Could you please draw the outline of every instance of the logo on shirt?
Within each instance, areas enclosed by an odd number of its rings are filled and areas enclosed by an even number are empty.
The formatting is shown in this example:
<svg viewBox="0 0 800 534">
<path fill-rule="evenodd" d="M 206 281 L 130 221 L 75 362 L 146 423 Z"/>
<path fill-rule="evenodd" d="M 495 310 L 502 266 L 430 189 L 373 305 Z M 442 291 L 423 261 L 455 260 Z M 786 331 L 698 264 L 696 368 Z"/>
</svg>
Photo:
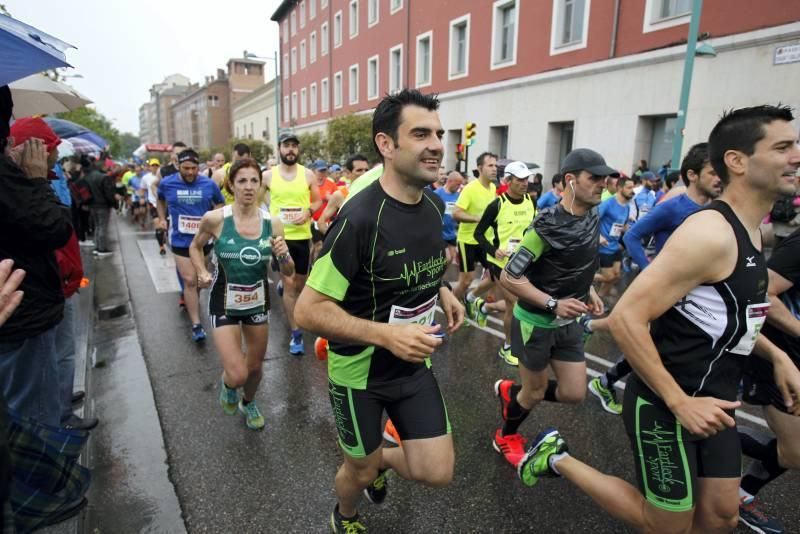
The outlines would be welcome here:
<svg viewBox="0 0 800 534">
<path fill-rule="evenodd" d="M 746 257 L 747 263 L 746 262 L 746 267 L 756 267 L 756 262 L 755 264 L 754 260 L 756 257 L 757 256 L 752 256 L 750 257 Z"/>
</svg>

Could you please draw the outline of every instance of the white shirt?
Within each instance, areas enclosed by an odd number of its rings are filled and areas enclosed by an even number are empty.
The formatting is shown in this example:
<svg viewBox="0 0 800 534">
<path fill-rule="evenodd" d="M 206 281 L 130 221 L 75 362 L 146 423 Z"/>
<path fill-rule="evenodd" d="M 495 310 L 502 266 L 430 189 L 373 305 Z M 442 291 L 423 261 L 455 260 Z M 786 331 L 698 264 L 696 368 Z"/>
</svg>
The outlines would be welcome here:
<svg viewBox="0 0 800 534">
<path fill-rule="evenodd" d="M 155 185 L 158 179 L 158 177 L 152 173 L 147 173 L 142 179 L 142 187 L 145 191 L 145 195 L 147 200 L 152 206 L 157 207 L 157 193 Z"/>
</svg>

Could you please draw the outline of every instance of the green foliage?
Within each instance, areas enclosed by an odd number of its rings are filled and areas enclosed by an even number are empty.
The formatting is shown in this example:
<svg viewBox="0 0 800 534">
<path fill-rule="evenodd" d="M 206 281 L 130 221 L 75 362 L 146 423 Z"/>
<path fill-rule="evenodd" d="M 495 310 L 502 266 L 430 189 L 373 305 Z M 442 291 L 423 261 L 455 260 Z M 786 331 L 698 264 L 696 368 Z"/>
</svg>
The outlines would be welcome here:
<svg viewBox="0 0 800 534">
<path fill-rule="evenodd" d="M 231 155 L 236 144 L 243 143 L 250 147 L 253 158 L 262 165 L 272 156 L 273 152 L 272 146 L 259 139 L 235 138 L 231 138 L 223 147 L 212 147 L 207 150 L 200 150 L 199 154 L 201 161 L 209 161 L 214 154 L 220 152 L 224 154 L 227 161 L 231 161 Z"/>
<path fill-rule="evenodd" d="M 362 154 L 372 161 L 376 160 L 377 156 L 372 139 L 372 116 L 368 114 L 348 114 L 330 120 L 328 124 L 327 148 L 331 161 L 341 163 L 354 154 Z"/>
<path fill-rule="evenodd" d="M 141 145 L 140 138 L 133 134 L 125 132 L 120 134 L 120 150 L 119 157 L 125 159 L 130 158 L 133 152 Z"/>
<path fill-rule="evenodd" d="M 114 157 L 121 158 L 127 158 L 131 156 L 130 152 L 126 153 L 123 150 L 120 132 L 114 127 L 109 119 L 95 109 L 84 106 L 71 111 L 56 114 L 56 117 L 71 121 L 86 127 L 104 138 L 109 144 L 109 151 Z"/>
<path fill-rule="evenodd" d="M 312 133 L 304 133 L 297 135 L 300 142 L 300 148 L 301 154 L 300 156 L 301 162 L 308 163 L 318 159 L 328 159 L 328 154 L 327 145 L 324 134 L 320 130 Z"/>
</svg>

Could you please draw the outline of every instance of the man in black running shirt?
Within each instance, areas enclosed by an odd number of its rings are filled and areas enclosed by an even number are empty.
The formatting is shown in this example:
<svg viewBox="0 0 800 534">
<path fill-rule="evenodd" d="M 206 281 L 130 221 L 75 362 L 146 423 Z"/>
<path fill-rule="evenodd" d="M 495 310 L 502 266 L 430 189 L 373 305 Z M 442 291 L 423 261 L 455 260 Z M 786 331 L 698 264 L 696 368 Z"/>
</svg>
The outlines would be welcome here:
<svg viewBox="0 0 800 534">
<path fill-rule="evenodd" d="M 800 155 L 792 110 L 786 107 L 760 106 L 727 112 L 709 134 L 710 161 L 726 187 L 720 198 L 685 220 L 650 266 L 628 288 L 610 316 L 611 331 L 635 372 L 626 386 L 623 416 L 634 454 L 639 491 L 626 481 L 603 474 L 567 454 L 566 445 L 557 430 L 549 430 L 534 443 L 518 469 L 524 482 L 532 486 L 540 476 L 564 476 L 592 497 L 602 508 L 639 531 L 723 533 L 734 529 L 738 520 L 738 491 L 741 472 L 741 451 L 733 411 L 741 405 L 736 399 L 746 360 L 752 351 L 773 363 L 775 380 L 794 414 L 800 410 L 800 372 L 786 355 L 758 333 L 767 315 L 767 264 L 761 250 L 760 224 L 779 194 L 794 191 Z"/>
<path fill-rule="evenodd" d="M 333 532 L 365 532 L 355 508 L 363 492 L 371 503 L 381 503 L 386 495 L 386 475 L 389 468 L 402 477 L 435 487 L 448 485 L 453 476 L 454 454 L 449 422 L 440 390 L 431 370 L 430 357 L 442 340 L 435 336 L 441 325 L 432 326 L 437 303 L 445 310 L 448 332 L 452 332 L 463 322 L 464 308 L 442 281 L 447 262 L 441 228 L 445 205 L 427 186 L 436 181 L 443 153 L 442 128 L 438 115 L 438 99 L 409 89 L 382 99 L 373 116 L 373 140 L 384 162 L 383 175 L 345 204 L 326 235 L 324 246 L 294 310 L 298 325 L 329 339 L 328 364 L 329 394 L 345 462 L 336 475 L 337 504 L 329 521 Z M 402 440 L 402 447 L 382 449 L 382 412 L 387 411 Z"/>
</svg>

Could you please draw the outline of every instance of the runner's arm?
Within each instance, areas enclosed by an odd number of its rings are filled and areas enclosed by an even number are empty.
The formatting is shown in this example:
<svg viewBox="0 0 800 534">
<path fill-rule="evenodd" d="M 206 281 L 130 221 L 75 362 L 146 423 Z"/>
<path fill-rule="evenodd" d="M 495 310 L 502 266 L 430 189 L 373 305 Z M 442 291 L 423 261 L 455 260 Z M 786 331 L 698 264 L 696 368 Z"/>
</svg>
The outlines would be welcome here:
<svg viewBox="0 0 800 534">
<path fill-rule="evenodd" d="M 457 200 L 452 215 L 453 219 L 457 222 L 476 223 L 480 221 L 480 217 L 469 214 L 466 210 L 468 210 L 470 206 L 470 197 L 469 190 L 466 194 L 462 191 Z"/>
<path fill-rule="evenodd" d="M 474 233 L 474 236 L 485 253 L 491 256 L 495 256 L 497 249 L 486 237 L 486 233 L 489 228 L 493 228 L 495 236 L 497 236 L 497 232 L 496 219 L 499 213 L 500 197 L 490 202 L 479 221 Z"/>
<path fill-rule="evenodd" d="M 512 262 L 516 253 L 503 270 L 500 279 L 501 286 L 517 297 L 544 309 L 547 302 L 551 297 L 533 285 L 523 272 L 519 277 L 512 275 L 509 269 L 513 268 Z M 520 251 L 524 250 L 531 254 L 532 258 L 531 262 L 537 261 L 547 251 L 547 245 L 536 232 L 534 229 L 530 229 L 523 237 L 522 241 L 519 246 Z"/>
<path fill-rule="evenodd" d="M 646 268 L 650 263 L 645 253 L 642 241 L 649 238 L 656 233 L 666 228 L 670 221 L 675 215 L 662 203 L 657 206 L 650 212 L 635 223 L 629 226 L 629 230 L 623 235 L 623 241 L 627 251 L 635 263 L 639 265 L 642 269 Z"/>
<path fill-rule="evenodd" d="M 796 416 L 800 415 L 800 371 L 788 355 L 774 344 L 764 334 L 759 334 L 753 350 L 754 354 L 772 363 L 775 383 L 782 396 L 785 406 L 790 413 Z"/>
<path fill-rule="evenodd" d="M 327 232 L 329 222 L 341 207 L 344 202 L 344 196 L 341 191 L 336 191 L 331 196 L 325 209 L 324 209 L 317 222 L 318 228 L 320 232 L 325 233 Z"/>
<path fill-rule="evenodd" d="M 322 206 L 323 200 L 320 194 L 319 188 L 314 177 L 310 176 L 307 178 L 310 191 L 310 198 L 309 217 L 315 212 Z"/>
<path fill-rule="evenodd" d="M 189 253 L 190 259 L 196 271 L 199 284 L 203 287 L 207 287 L 210 283 L 212 278 L 206 267 L 206 260 L 203 248 L 209 240 L 217 238 L 219 233 L 219 227 L 223 219 L 223 215 L 221 211 L 209 211 L 202 216 L 200 226 L 189 247 Z M 159 198 L 159 205 L 163 202 Z"/>
<path fill-rule="evenodd" d="M 791 281 L 769 268 L 769 284 L 768 289 L 769 299 L 771 304 L 767 318 L 767 321 L 774 326 L 794 337 L 800 337 L 800 322 L 778 296 L 792 288 L 794 285 Z"/>
<path fill-rule="evenodd" d="M 285 241 L 283 224 L 278 219 L 272 219 L 273 252 L 276 254 L 281 272 L 284 276 L 290 277 L 294 275 L 295 269 L 294 261 L 289 252 L 288 247 Z"/>
</svg>

